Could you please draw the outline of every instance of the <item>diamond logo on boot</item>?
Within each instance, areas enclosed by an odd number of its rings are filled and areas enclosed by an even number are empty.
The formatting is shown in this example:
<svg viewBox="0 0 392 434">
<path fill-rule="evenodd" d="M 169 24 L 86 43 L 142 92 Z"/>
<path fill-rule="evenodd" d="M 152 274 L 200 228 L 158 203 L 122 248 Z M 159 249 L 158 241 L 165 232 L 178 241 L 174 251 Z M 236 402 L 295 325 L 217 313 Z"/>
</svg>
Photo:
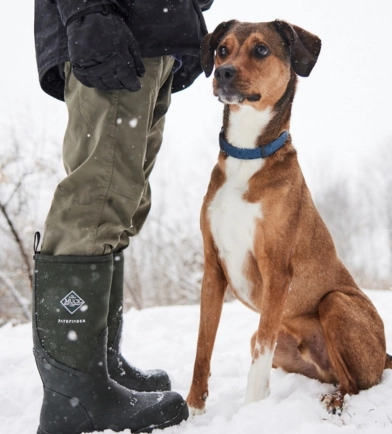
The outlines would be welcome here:
<svg viewBox="0 0 392 434">
<path fill-rule="evenodd" d="M 74 313 L 81 307 L 85 304 L 85 301 L 81 298 L 73 291 L 72 291 L 62 299 L 60 303 L 72 314 Z"/>
</svg>

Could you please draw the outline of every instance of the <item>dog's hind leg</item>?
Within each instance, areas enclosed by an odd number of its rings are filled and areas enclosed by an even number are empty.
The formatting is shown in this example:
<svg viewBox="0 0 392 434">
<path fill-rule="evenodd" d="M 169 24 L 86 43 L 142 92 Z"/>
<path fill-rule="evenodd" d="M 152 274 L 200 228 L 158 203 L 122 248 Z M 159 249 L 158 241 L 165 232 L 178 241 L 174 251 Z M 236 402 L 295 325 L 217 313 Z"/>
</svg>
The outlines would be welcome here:
<svg viewBox="0 0 392 434">
<path fill-rule="evenodd" d="M 360 291 L 345 293 L 335 291 L 328 293 L 319 304 L 319 311 L 320 319 L 324 332 L 330 365 L 338 382 L 338 388 L 336 392 L 323 398 L 328 410 L 334 413 L 341 411 L 345 394 L 356 394 L 363 389 L 368 389 L 379 382 L 386 363 L 386 347 L 383 323 L 376 310 L 368 298 Z"/>
<path fill-rule="evenodd" d="M 281 368 L 287 372 L 292 373 L 298 373 L 325 383 L 336 383 L 337 381 L 332 372 L 330 367 L 323 329 L 318 317 L 313 315 L 306 317 L 299 317 L 282 326 L 275 351 L 274 355 L 273 366 Z"/>
</svg>

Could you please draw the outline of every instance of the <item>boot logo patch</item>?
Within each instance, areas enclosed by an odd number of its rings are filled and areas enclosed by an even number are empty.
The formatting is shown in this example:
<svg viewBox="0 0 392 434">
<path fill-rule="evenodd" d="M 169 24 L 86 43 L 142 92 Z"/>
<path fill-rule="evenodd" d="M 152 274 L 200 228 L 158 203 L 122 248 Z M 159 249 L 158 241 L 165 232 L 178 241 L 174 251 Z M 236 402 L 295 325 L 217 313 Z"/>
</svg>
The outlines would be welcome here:
<svg viewBox="0 0 392 434">
<path fill-rule="evenodd" d="M 70 293 L 63 298 L 60 302 L 65 309 L 72 314 L 76 312 L 77 310 L 85 304 L 85 301 L 80 297 L 73 291 L 70 292 Z"/>
</svg>

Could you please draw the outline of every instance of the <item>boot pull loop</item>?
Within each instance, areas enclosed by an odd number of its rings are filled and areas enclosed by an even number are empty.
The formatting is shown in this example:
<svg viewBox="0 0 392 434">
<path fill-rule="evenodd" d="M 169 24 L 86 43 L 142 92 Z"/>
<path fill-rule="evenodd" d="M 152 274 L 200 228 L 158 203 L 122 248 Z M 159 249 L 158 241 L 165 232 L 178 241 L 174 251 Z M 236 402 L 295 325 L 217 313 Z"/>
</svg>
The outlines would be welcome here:
<svg viewBox="0 0 392 434">
<path fill-rule="evenodd" d="M 36 231 L 34 235 L 34 257 L 38 254 L 42 253 L 38 249 L 41 238 L 41 236 L 40 232 Z"/>
</svg>

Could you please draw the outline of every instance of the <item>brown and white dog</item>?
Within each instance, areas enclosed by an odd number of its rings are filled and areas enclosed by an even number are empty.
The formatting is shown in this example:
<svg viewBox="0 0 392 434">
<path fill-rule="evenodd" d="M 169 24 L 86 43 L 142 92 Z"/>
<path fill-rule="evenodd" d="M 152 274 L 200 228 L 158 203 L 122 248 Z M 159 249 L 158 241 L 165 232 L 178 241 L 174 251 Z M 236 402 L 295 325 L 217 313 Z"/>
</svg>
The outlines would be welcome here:
<svg viewBox="0 0 392 434">
<path fill-rule="evenodd" d="M 308 76 L 316 62 L 322 44 L 318 37 L 298 27 L 282 21 L 263 23 L 243 23 L 233 20 L 219 25 L 212 34 L 206 36 L 202 45 L 202 65 L 207 76 L 211 75 L 215 62 L 214 93 L 224 105 L 222 140 L 233 146 L 240 157 L 243 147 L 248 158 L 248 151 L 267 149 L 269 144 L 286 133 L 287 139 L 282 146 L 266 158 L 242 159 L 222 151 L 214 169 L 201 212 L 201 227 L 204 244 L 205 267 L 202 287 L 200 325 L 192 385 L 187 400 L 192 415 L 203 413 L 207 399 L 211 356 L 226 290 L 229 284 L 238 299 L 250 308 L 260 313 L 259 327 L 251 340 L 252 363 L 249 372 L 245 403 L 258 401 L 268 396 L 271 367 L 280 367 L 289 372 L 300 373 L 320 381 L 337 384 L 336 392 L 323 398 L 324 403 L 332 413 L 342 407 L 344 394 L 355 394 L 378 383 L 385 368 L 392 368 L 391 358 L 387 355 L 383 323 L 371 302 L 361 291 L 337 255 L 332 239 L 313 202 L 299 165 L 289 132 L 291 110 L 298 76 Z"/>
</svg>

